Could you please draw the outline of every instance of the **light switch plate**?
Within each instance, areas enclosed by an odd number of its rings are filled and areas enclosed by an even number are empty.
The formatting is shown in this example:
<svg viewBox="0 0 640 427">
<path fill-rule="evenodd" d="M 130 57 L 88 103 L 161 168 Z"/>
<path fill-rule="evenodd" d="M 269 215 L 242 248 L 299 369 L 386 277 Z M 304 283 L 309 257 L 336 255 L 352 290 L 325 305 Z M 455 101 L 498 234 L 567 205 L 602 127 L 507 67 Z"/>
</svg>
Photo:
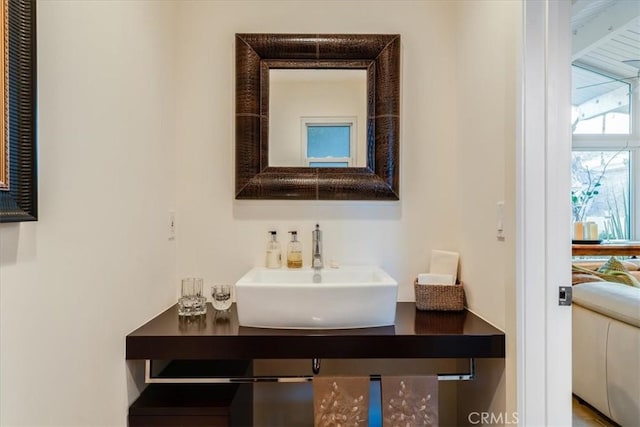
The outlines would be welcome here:
<svg viewBox="0 0 640 427">
<path fill-rule="evenodd" d="M 496 237 L 498 241 L 505 241 L 504 228 L 504 201 L 498 201 L 497 204 L 497 216 L 496 233 Z"/>
<path fill-rule="evenodd" d="M 168 226 L 168 239 L 171 240 L 175 239 L 176 235 L 176 218 L 175 211 L 169 211 Z"/>
</svg>

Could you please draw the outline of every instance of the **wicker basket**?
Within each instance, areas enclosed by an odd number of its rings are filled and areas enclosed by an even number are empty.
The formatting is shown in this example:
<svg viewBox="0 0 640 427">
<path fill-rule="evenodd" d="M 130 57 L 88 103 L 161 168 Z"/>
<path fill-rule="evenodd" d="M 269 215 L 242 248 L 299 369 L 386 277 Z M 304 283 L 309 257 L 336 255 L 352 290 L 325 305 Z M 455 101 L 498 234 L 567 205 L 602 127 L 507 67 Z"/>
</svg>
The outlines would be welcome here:
<svg viewBox="0 0 640 427">
<path fill-rule="evenodd" d="M 418 285 L 417 278 L 414 283 L 416 309 L 421 310 L 448 311 L 460 311 L 464 309 L 464 290 L 462 284 L 450 285 L 428 284 L 430 285 Z"/>
</svg>

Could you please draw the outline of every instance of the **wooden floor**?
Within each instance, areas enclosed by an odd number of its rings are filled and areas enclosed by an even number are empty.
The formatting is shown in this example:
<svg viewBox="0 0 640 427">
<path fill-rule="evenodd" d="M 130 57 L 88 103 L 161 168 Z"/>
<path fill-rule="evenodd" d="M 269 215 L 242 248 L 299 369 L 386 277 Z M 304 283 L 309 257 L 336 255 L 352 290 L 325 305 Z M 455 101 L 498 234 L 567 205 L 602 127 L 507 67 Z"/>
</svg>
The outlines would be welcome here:
<svg viewBox="0 0 640 427">
<path fill-rule="evenodd" d="M 585 403 L 581 403 L 574 395 L 572 400 L 573 418 L 573 427 L 593 427 L 591 426 L 600 427 L 604 426 L 607 427 L 618 427 L 618 425 L 614 423 L 596 410 Z"/>
</svg>

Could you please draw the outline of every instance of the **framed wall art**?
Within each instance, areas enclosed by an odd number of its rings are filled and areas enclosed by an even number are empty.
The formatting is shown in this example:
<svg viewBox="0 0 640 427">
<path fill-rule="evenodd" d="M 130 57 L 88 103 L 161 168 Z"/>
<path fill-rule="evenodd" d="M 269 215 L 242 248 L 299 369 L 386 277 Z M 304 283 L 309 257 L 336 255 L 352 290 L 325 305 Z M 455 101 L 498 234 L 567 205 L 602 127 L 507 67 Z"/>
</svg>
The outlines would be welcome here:
<svg viewBox="0 0 640 427">
<path fill-rule="evenodd" d="M 1 0 L 0 23 L 1 27 L 0 44 L 1 51 L 0 60 L 0 131 L 0 222 L 37 221 L 37 171 L 36 142 L 36 104 L 37 98 L 36 81 L 36 0 Z"/>
</svg>

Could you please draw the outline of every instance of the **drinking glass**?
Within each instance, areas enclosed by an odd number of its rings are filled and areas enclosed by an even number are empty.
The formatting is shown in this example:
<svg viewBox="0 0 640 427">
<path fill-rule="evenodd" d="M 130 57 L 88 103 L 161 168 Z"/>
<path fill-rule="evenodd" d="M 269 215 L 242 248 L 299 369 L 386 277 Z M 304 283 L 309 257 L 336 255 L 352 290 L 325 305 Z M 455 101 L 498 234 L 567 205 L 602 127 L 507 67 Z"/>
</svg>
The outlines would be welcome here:
<svg viewBox="0 0 640 427">
<path fill-rule="evenodd" d="M 232 304 L 232 289 L 231 285 L 226 285 L 213 285 L 211 289 L 212 301 L 213 306 L 216 311 L 220 311 L 225 312 L 229 311 Z"/>
<path fill-rule="evenodd" d="M 206 298 L 202 295 L 203 279 L 190 277 L 182 279 L 181 286 L 181 296 L 178 302 L 178 312 L 179 316 L 194 316 L 201 315 L 206 313 Z"/>
</svg>

